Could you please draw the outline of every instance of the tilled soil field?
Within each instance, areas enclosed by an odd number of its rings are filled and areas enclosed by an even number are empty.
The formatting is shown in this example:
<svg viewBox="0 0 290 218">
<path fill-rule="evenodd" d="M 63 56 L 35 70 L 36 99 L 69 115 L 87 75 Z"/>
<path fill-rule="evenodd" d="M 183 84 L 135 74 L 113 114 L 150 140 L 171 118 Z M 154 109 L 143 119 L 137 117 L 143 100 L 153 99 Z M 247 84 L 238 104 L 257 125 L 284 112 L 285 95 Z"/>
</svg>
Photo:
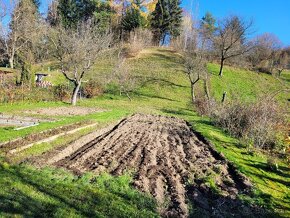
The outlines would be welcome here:
<svg viewBox="0 0 290 218">
<path fill-rule="evenodd" d="M 252 214 L 252 210 L 242 205 L 236 196 L 240 193 L 244 193 L 249 190 L 251 185 L 245 177 L 238 172 L 232 164 L 226 161 L 224 157 L 214 150 L 210 144 L 198 133 L 194 131 L 188 123 L 180 119 L 155 115 L 136 114 L 123 120 L 114 127 L 87 143 L 73 149 L 60 159 L 56 159 L 53 165 L 66 168 L 78 174 L 89 171 L 92 171 L 97 173 L 105 171 L 115 175 L 119 175 L 129 171 L 134 173 L 134 186 L 144 192 L 152 194 L 156 199 L 159 204 L 159 209 L 162 216 L 171 217 L 187 217 L 189 214 L 189 208 L 196 208 L 201 211 L 203 215 L 214 215 L 222 217 L 226 210 L 226 214 L 234 214 L 243 209 L 243 212 Z"/>
</svg>

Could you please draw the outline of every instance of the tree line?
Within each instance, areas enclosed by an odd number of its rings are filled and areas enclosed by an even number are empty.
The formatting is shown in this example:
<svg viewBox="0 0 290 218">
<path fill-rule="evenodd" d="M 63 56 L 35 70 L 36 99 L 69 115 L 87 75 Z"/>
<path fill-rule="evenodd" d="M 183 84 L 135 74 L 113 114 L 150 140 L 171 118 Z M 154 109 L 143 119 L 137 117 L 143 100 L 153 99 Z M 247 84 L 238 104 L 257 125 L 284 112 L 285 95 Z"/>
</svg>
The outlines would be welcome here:
<svg viewBox="0 0 290 218">
<path fill-rule="evenodd" d="M 143 30 L 148 29 L 153 36 L 151 44 L 165 43 L 166 36 L 173 37 L 178 37 L 182 19 L 182 11 L 179 0 L 163 0 L 153 1 L 129 0 L 117 1 L 109 0 L 105 1 L 97 0 L 55 0 L 50 4 L 46 15 L 42 15 L 39 11 L 40 2 L 37 0 L 17 0 L 6 3 L 2 0 L 0 12 L 0 64 L 15 68 L 20 69 L 21 75 L 16 84 L 23 84 L 29 82 L 32 75 L 31 68 L 32 64 L 44 62 L 50 60 L 58 60 L 61 66 L 61 71 L 65 78 L 74 84 L 74 91 L 72 97 L 72 103 L 76 104 L 76 96 L 81 84 L 83 78 L 85 74 L 96 62 L 97 57 L 105 51 L 143 35 L 139 29 Z"/>
<path fill-rule="evenodd" d="M 183 54 L 185 71 L 189 79 L 191 86 L 191 90 L 192 102 L 195 103 L 195 87 L 199 80 L 204 80 L 206 96 L 210 99 L 208 84 L 209 73 L 207 70 L 207 63 L 211 62 L 215 62 L 219 64 L 219 76 L 223 77 L 223 70 L 225 63 L 229 65 L 236 66 L 255 71 L 280 76 L 285 69 L 290 69 L 290 47 L 285 47 L 276 35 L 270 33 L 266 33 L 255 36 L 255 28 L 253 20 L 235 15 L 230 15 L 220 19 L 215 18 L 211 13 L 207 12 L 200 20 L 194 19 L 193 13 L 184 13 L 179 35 L 171 40 L 171 45 L 178 51 Z M 226 94 L 224 93 L 223 100 Z"/>
<path fill-rule="evenodd" d="M 263 72 L 280 74 L 289 67 L 290 48 L 284 48 L 281 42 L 275 35 L 267 33 L 253 38 L 254 27 L 253 21 L 234 15 L 219 19 L 214 17 L 211 13 L 207 12 L 201 20 L 194 19 L 193 13 L 182 11 L 180 0 L 124 0 L 120 1 L 112 0 L 53 0 L 49 6 L 46 15 L 39 13 L 40 0 L 16 0 L 8 2 L 1 0 L 0 15 L 0 63 L 4 66 L 20 69 L 21 75 L 16 84 L 23 84 L 29 81 L 32 75 L 31 68 L 33 64 L 56 59 L 60 64 L 61 71 L 65 78 L 74 85 L 74 91 L 72 95 L 72 103 L 76 104 L 76 95 L 79 90 L 84 76 L 91 67 L 97 63 L 97 58 L 107 51 L 124 43 L 141 44 L 139 38 L 147 38 L 147 44 L 156 45 L 170 45 L 183 54 L 185 62 L 185 69 L 191 84 L 192 102 L 195 101 L 194 86 L 201 80 L 207 81 L 208 77 L 206 66 L 208 62 L 215 61 L 220 64 L 219 76 L 222 76 L 224 64 L 237 65 Z M 207 82 L 205 82 L 205 89 L 208 97 L 210 99 Z"/>
</svg>

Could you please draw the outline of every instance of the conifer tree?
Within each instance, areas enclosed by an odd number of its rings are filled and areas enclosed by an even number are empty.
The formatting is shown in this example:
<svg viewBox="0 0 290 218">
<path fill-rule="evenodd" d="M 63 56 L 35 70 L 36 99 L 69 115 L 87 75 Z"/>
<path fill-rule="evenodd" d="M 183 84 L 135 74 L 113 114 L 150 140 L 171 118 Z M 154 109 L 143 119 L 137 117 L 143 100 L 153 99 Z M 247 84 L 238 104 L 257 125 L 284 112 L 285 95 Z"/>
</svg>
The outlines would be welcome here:
<svg viewBox="0 0 290 218">
<path fill-rule="evenodd" d="M 83 21 L 87 21 L 89 19 L 94 19 L 96 24 L 100 26 L 109 25 L 110 21 L 110 18 L 113 12 L 113 11 L 108 3 L 109 2 L 98 0 L 59 0 L 58 9 L 58 14 L 60 15 L 61 21 L 63 26 L 67 28 L 76 28 L 77 24 Z"/>
<path fill-rule="evenodd" d="M 141 8 L 142 8 L 140 0 L 135 0 L 137 1 L 132 2 L 132 4 L 127 8 L 125 16 L 122 19 L 121 24 L 121 28 L 126 31 L 130 32 L 135 29 L 141 27 L 145 25 L 145 19 L 141 14 Z"/>
<path fill-rule="evenodd" d="M 204 37 L 209 38 L 213 35 L 216 29 L 216 20 L 210 12 L 208 12 L 202 17 L 201 24 L 201 29 L 204 36 Z"/>
<path fill-rule="evenodd" d="M 182 10 L 180 4 L 181 4 L 180 0 L 158 0 L 155 10 L 152 12 L 151 25 L 152 28 L 154 33 L 155 41 L 159 43 L 162 39 L 162 45 L 163 43 L 164 45 L 166 36 L 168 35 L 173 38 L 177 37 L 180 33 L 180 29 L 182 21 Z"/>
<path fill-rule="evenodd" d="M 115 13 L 114 9 L 111 7 L 109 1 L 99 1 L 96 3 L 96 7 L 94 12 L 93 13 L 94 24 L 98 26 L 98 30 L 102 32 L 103 32 L 107 31 L 110 26 L 111 28 L 113 16 Z"/>
<path fill-rule="evenodd" d="M 67 28 L 71 28 L 76 27 L 77 22 L 78 22 L 80 17 L 76 0 L 60 0 L 59 3 L 58 8 L 58 12 L 60 16 L 61 20 L 63 26 Z"/>
<path fill-rule="evenodd" d="M 181 5 L 180 7 L 181 1 L 179 0 L 169 0 L 169 6 L 170 8 L 169 13 L 170 15 L 169 29 L 171 37 L 175 38 L 180 35 L 180 31 L 182 22 L 182 10 Z"/>
</svg>

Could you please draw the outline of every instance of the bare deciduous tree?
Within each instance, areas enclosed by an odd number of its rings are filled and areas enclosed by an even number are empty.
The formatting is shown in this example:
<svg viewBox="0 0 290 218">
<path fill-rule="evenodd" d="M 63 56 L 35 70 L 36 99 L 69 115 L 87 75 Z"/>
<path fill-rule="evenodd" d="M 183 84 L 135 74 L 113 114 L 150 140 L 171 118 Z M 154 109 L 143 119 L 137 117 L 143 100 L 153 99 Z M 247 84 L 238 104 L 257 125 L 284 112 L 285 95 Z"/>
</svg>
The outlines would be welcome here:
<svg viewBox="0 0 290 218">
<path fill-rule="evenodd" d="M 7 6 L 5 5 L 3 0 L 1 0 L 0 3 L 0 61 L 1 61 L 5 60 L 6 56 L 5 37 L 5 26 L 4 19 L 7 15 Z"/>
<path fill-rule="evenodd" d="M 277 56 L 275 52 L 280 50 L 282 46 L 282 44 L 278 37 L 276 35 L 269 33 L 264 33 L 264 34 L 257 36 L 254 40 L 254 47 L 251 51 L 248 56 L 249 61 L 250 61 L 253 68 L 260 71 L 267 72 L 271 72 L 273 68 L 273 64 Z"/>
<path fill-rule="evenodd" d="M 147 29 L 138 28 L 133 31 L 130 32 L 129 38 L 128 51 L 128 55 L 131 56 L 135 56 L 145 48 L 152 45 L 152 42 L 153 36 L 151 31 Z"/>
<path fill-rule="evenodd" d="M 247 37 L 251 33 L 252 29 L 253 23 L 252 21 L 247 21 L 237 16 L 230 16 L 225 18 L 221 21 L 218 24 L 216 37 L 214 39 L 214 45 L 220 59 L 220 68 L 219 75 L 222 76 L 223 72 L 223 68 L 225 60 L 244 54 L 251 50 L 253 46 L 250 42 Z"/>
<path fill-rule="evenodd" d="M 290 67 L 290 57 L 288 53 L 284 50 L 279 50 L 275 52 L 273 56 L 274 56 L 274 59 L 273 66 L 278 72 L 278 76 L 281 76 L 282 73 L 285 69 L 289 69 Z"/>
<path fill-rule="evenodd" d="M 126 58 L 121 54 L 121 48 L 118 54 L 118 57 L 115 69 L 111 75 L 111 78 L 107 81 L 115 83 L 119 88 L 119 93 L 120 95 L 125 94 L 131 102 L 130 92 L 131 93 L 136 88 L 137 84 L 137 78 L 132 75 L 130 68 L 126 62 Z"/>
<path fill-rule="evenodd" d="M 52 50 L 55 56 L 61 64 L 61 71 L 64 76 L 68 80 L 73 83 L 74 87 L 71 100 L 71 105 L 76 105 L 77 99 L 77 95 L 80 89 L 82 82 L 83 78 L 88 71 L 96 64 L 98 58 L 109 48 L 111 41 L 111 35 L 109 32 L 101 34 L 97 29 L 98 28 L 91 25 L 92 22 L 88 21 L 88 22 L 80 24 L 76 30 L 65 29 L 61 27 L 52 28 L 48 35 L 52 45 Z"/>
<path fill-rule="evenodd" d="M 7 24 L 7 19 L 0 19 L 0 32 L 3 46 L 5 51 L 3 55 L 8 58 L 9 62 L 11 68 L 14 68 L 16 55 L 22 55 L 26 54 L 31 51 L 30 45 L 32 45 L 34 41 L 38 39 L 41 34 L 40 30 L 42 26 L 38 12 L 36 7 L 31 0 L 20 0 L 18 1 L 12 1 L 2 5 L 5 5 L 6 12 L 5 16 L 10 18 L 10 22 L 11 23 Z"/>
<path fill-rule="evenodd" d="M 196 99 L 195 92 L 195 86 L 200 79 L 206 78 L 207 71 L 206 62 L 206 61 L 203 54 L 199 51 L 192 53 L 187 53 L 185 57 L 184 63 L 186 71 L 186 73 L 189 79 L 191 88 L 191 97 L 192 103 L 195 103 Z"/>
<path fill-rule="evenodd" d="M 196 84 L 201 80 L 205 81 L 204 82 L 204 88 L 208 101 L 210 97 L 209 84 L 209 77 L 207 69 L 206 42 L 208 38 L 203 33 L 203 28 L 200 28 L 195 25 L 197 22 L 192 21 L 188 23 L 190 23 L 190 36 L 186 37 L 187 41 L 186 45 L 181 48 L 183 52 L 184 58 L 184 63 L 185 71 L 187 75 L 190 82 L 191 92 L 191 100 L 193 104 L 196 103 L 195 88 Z"/>
<path fill-rule="evenodd" d="M 196 42 L 198 32 L 196 30 L 197 22 L 193 17 L 191 14 L 185 14 L 183 18 L 183 21 L 181 27 L 181 31 L 180 36 L 179 36 L 171 41 L 171 46 L 175 49 L 180 51 L 185 52 L 188 50 L 192 50 L 196 48 L 197 44 L 197 40 Z"/>
</svg>

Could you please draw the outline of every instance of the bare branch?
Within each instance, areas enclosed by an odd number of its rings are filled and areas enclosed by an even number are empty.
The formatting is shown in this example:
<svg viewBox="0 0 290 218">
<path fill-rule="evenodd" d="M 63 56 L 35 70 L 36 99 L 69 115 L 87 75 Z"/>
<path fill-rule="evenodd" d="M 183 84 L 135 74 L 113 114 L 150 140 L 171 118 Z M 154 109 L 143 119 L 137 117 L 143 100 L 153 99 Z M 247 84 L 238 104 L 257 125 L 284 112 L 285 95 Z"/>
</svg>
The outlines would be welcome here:
<svg viewBox="0 0 290 218">
<path fill-rule="evenodd" d="M 108 49 L 111 42 L 111 36 L 109 32 L 105 33 L 101 33 L 97 30 L 96 30 L 89 20 L 88 22 L 79 24 L 76 30 L 74 29 L 65 29 L 60 26 L 53 27 L 49 29 L 48 36 L 52 49 L 52 55 L 56 57 L 60 61 L 62 68 L 62 73 L 66 79 L 74 83 L 75 87 L 74 92 L 72 96 L 72 104 L 76 104 L 76 99 L 77 93 L 81 85 L 82 81 L 86 74 L 90 69 L 96 62 L 99 57 Z"/>
</svg>

